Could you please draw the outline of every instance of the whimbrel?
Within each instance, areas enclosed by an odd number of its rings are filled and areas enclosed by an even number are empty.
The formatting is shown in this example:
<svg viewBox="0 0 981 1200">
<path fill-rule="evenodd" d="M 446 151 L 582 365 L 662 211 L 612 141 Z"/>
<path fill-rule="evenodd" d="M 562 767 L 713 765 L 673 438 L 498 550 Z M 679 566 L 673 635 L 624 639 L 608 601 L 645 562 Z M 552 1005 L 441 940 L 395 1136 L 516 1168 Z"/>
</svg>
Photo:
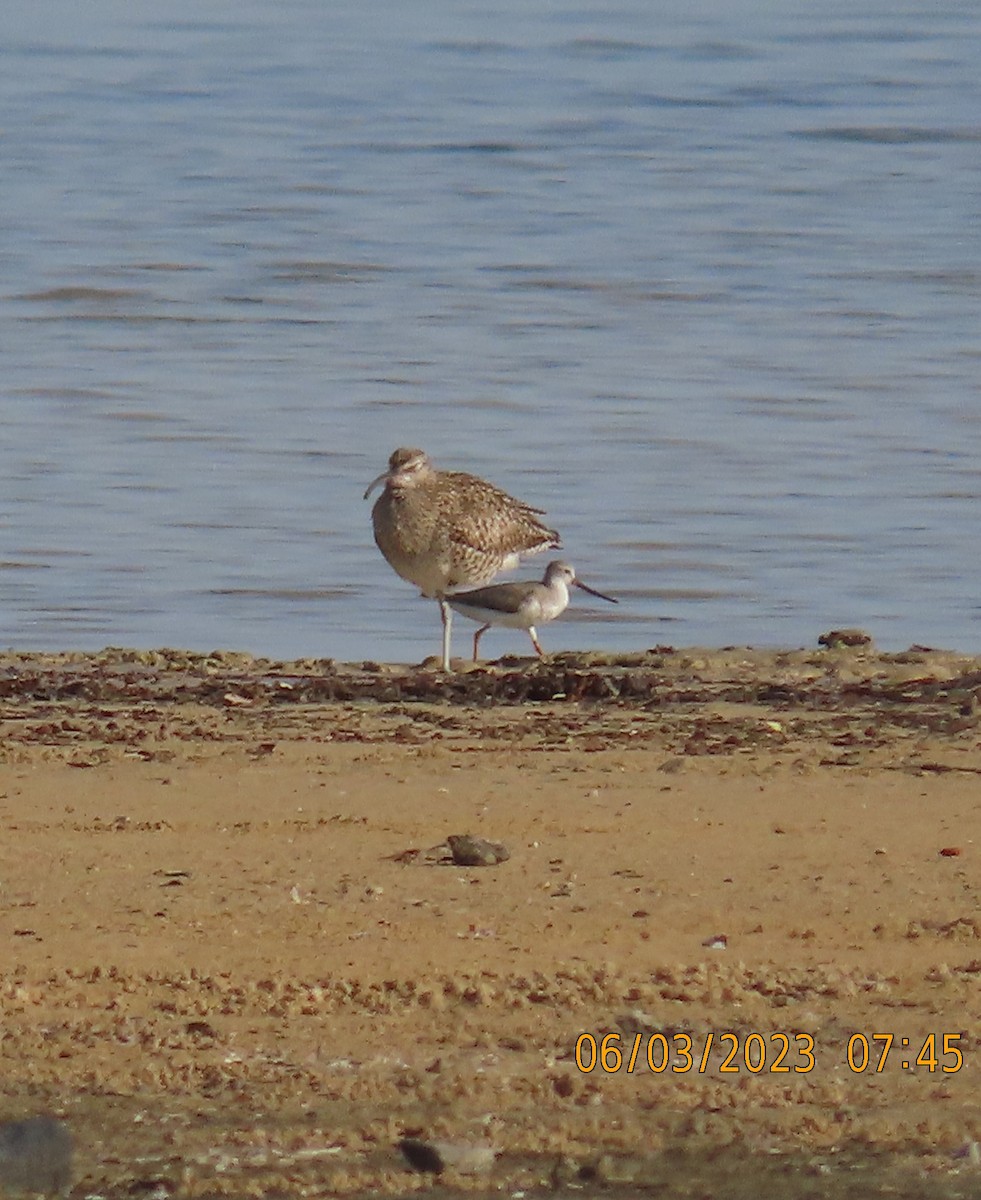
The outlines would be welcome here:
<svg viewBox="0 0 981 1200">
<path fill-rule="evenodd" d="M 447 602 L 449 593 L 489 582 L 497 574 L 516 565 L 520 557 L 560 546 L 559 535 L 538 520 L 543 511 L 529 506 L 482 479 L 468 473 L 436 470 L 426 454 L 419 449 L 401 448 L 391 453 L 388 468 L 364 491 L 365 500 L 381 482 L 386 486 L 372 508 L 373 535 L 381 552 L 396 573 L 439 602 L 443 629 L 442 670 L 450 670 L 451 611 Z"/>
<path fill-rule="evenodd" d="M 618 603 L 615 599 L 589 587 L 577 579 L 574 568 L 566 562 L 557 560 L 549 563 L 542 581 L 503 583 L 447 596 L 447 602 L 454 610 L 475 621 L 483 623 L 473 637 L 474 662 L 478 662 L 478 650 L 480 637 L 493 625 L 527 630 L 538 656 L 545 657 L 537 636 L 535 625 L 553 620 L 564 612 L 570 601 L 569 586 L 575 586 L 592 595 L 612 603 Z"/>
</svg>

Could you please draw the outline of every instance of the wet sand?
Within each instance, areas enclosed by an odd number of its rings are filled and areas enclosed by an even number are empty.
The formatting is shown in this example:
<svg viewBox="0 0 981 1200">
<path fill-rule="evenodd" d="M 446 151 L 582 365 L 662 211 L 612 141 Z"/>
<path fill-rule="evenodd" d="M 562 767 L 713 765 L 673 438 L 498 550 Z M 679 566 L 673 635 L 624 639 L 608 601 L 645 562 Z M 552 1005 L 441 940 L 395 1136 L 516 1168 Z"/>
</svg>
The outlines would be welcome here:
<svg viewBox="0 0 981 1200">
<path fill-rule="evenodd" d="M 428 669 L 112 650 L 96 655 L 0 655 L 0 1056 L 0 1118 L 50 1110 L 67 1120 L 78 1142 L 76 1195 L 402 1194 L 434 1186 L 432 1176 L 411 1172 L 395 1147 L 402 1136 L 492 1145 L 501 1152 L 489 1175 L 441 1177 L 457 1191 L 567 1189 L 585 1182 L 678 1195 L 737 1194 L 741 1169 L 756 1195 L 762 1178 L 786 1194 L 974 1195 L 979 1185 L 981 980 L 979 659 L 917 648 L 898 656 L 839 646 L 789 652 L 660 648 L 632 656 L 560 655 L 540 663 L 513 660 L 446 678 Z M 505 843 L 511 857 L 494 867 L 454 866 L 445 841 L 458 833 Z M 607 1060 L 588 1068 L 606 1036 Z"/>
</svg>

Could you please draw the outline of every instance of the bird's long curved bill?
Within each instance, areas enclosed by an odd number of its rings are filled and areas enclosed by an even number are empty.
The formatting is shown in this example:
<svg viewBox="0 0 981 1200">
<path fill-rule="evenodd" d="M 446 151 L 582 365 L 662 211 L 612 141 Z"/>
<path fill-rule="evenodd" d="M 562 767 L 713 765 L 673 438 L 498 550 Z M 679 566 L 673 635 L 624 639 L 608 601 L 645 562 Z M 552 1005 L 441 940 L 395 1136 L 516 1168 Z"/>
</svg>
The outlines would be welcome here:
<svg viewBox="0 0 981 1200">
<path fill-rule="evenodd" d="M 594 589 L 581 582 L 579 579 L 574 579 L 572 582 L 574 586 L 598 598 L 611 603 L 618 603 L 618 600 Z"/>
<path fill-rule="evenodd" d="M 363 495 L 363 499 L 367 500 L 373 490 L 381 484 L 387 481 L 389 477 L 389 472 L 387 471 L 381 474 L 368 486 Z"/>
</svg>

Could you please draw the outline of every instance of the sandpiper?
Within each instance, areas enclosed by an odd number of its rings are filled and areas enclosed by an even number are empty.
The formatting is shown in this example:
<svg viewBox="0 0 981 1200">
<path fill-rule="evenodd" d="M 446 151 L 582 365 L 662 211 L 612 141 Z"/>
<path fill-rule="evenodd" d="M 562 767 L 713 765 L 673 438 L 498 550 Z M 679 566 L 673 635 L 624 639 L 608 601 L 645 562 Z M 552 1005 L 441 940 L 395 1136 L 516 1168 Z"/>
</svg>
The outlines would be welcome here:
<svg viewBox="0 0 981 1200">
<path fill-rule="evenodd" d="M 577 578 L 573 566 L 557 559 L 549 563 L 542 581 L 514 582 L 499 584 L 446 596 L 447 603 L 460 614 L 483 624 L 474 634 L 473 651 L 474 662 L 478 662 L 478 649 L 481 636 L 493 625 L 527 630 L 538 656 L 545 657 L 537 636 L 536 625 L 553 620 L 564 612 L 570 601 L 569 586 L 574 586 L 607 602 L 618 603 L 616 599 L 590 588 Z"/>
<path fill-rule="evenodd" d="M 388 467 L 364 492 L 365 500 L 380 483 L 386 486 L 371 510 L 375 542 L 396 573 L 439 602 L 443 629 L 442 668 L 450 671 L 451 612 L 448 606 L 449 593 L 489 582 L 498 572 L 514 567 L 522 556 L 560 547 L 559 535 L 538 519 L 544 510 L 534 508 L 478 477 L 462 472 L 436 470 L 427 455 L 419 449 L 399 448 L 391 454 Z"/>
</svg>

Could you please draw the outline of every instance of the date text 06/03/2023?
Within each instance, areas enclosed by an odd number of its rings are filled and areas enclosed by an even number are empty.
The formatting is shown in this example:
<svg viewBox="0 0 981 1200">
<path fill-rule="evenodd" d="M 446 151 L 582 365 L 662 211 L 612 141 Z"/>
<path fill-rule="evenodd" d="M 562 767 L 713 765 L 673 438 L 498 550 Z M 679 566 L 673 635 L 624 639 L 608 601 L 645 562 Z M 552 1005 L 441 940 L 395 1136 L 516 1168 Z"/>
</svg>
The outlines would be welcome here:
<svg viewBox="0 0 981 1200">
<path fill-rule="evenodd" d="M 812 1035 L 802 1032 L 743 1033 L 710 1031 L 698 1039 L 687 1033 L 636 1033 L 626 1037 L 615 1031 L 599 1036 L 583 1031 L 576 1040 L 575 1064 L 583 1074 L 598 1070 L 603 1073 L 646 1071 L 656 1074 L 717 1071 L 721 1074 L 751 1073 L 806 1074 L 816 1069 L 820 1055 Z M 902 1070 L 949 1074 L 960 1072 L 964 1064 L 960 1033 L 931 1033 L 918 1039 L 877 1032 L 869 1034 L 855 1033 L 849 1039 L 842 1058 L 850 1071 L 881 1073 L 890 1061 Z M 713 1052 L 722 1056 L 718 1064 L 712 1061 Z"/>
</svg>

